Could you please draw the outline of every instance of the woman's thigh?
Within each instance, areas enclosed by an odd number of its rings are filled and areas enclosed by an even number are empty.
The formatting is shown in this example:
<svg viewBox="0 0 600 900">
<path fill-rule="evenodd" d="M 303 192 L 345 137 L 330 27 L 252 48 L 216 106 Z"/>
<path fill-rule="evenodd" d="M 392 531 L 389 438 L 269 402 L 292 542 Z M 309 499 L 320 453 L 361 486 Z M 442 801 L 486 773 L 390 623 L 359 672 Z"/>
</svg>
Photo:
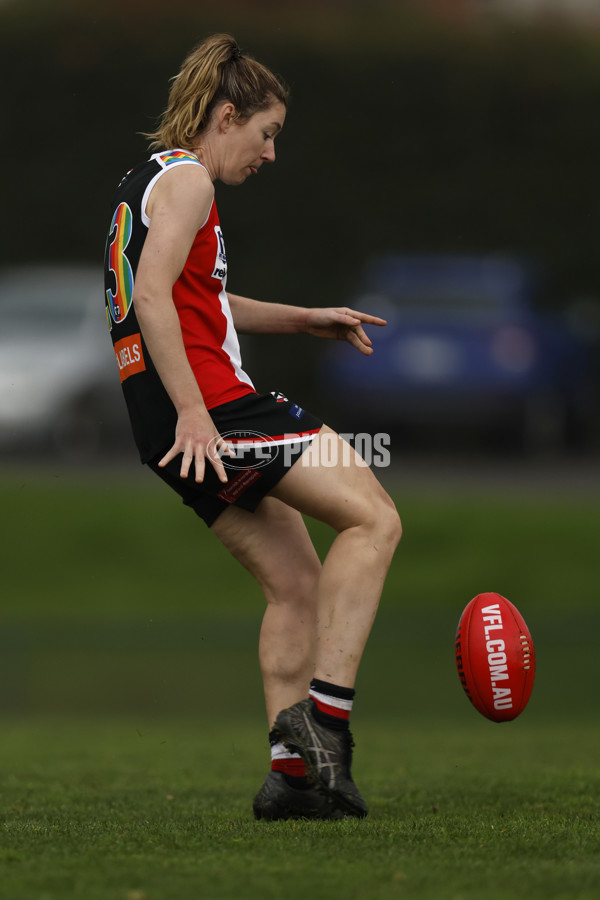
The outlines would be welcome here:
<svg viewBox="0 0 600 900">
<path fill-rule="evenodd" d="M 379 517 L 390 526 L 398 519 L 394 503 L 365 462 L 352 447 L 325 424 L 304 453 L 270 492 L 270 496 L 275 497 L 297 510 L 326 523 L 339 531 Z"/>
<path fill-rule="evenodd" d="M 280 594 L 286 585 L 316 581 L 320 573 L 321 564 L 303 519 L 300 513 L 274 497 L 265 497 L 254 513 L 231 505 L 212 524 L 211 529 L 229 551 L 258 581 L 262 587 Z"/>
</svg>

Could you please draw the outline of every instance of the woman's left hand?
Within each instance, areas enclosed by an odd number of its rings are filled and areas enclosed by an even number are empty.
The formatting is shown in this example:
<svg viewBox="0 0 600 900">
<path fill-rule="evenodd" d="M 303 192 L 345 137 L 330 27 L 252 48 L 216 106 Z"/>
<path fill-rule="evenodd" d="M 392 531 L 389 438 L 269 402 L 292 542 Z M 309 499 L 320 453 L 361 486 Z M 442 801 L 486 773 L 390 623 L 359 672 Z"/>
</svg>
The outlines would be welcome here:
<svg viewBox="0 0 600 900">
<path fill-rule="evenodd" d="M 309 308 L 307 312 L 305 329 L 307 333 L 317 337 L 347 341 L 362 353 L 366 355 L 373 353 L 372 342 L 363 329 L 363 324 L 382 326 L 387 324 L 384 319 L 343 307 L 345 308 Z"/>
</svg>

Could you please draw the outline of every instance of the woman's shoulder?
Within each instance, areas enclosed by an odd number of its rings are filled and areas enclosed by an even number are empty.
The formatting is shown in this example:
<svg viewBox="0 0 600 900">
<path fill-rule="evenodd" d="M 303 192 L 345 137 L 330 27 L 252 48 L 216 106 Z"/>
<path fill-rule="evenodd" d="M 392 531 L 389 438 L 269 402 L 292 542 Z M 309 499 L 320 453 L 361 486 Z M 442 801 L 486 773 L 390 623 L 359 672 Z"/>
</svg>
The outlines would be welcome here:
<svg viewBox="0 0 600 900">
<path fill-rule="evenodd" d="M 179 218 L 186 209 L 203 210 L 202 221 L 206 218 L 214 202 L 214 185 L 207 170 L 194 154 L 184 151 L 166 151 L 155 155 L 155 160 L 161 168 L 148 186 L 146 202 L 146 215 L 150 219 L 157 202 Z M 184 154 L 175 156 L 175 153 Z"/>
<path fill-rule="evenodd" d="M 164 151 L 154 154 L 151 158 L 160 168 L 156 180 L 160 180 L 165 185 L 173 186 L 179 184 L 197 185 L 205 192 L 209 191 L 214 197 L 214 185 L 207 169 L 196 155 L 186 150 L 176 149 Z M 163 174 L 174 172 L 169 178 L 160 178 Z"/>
</svg>

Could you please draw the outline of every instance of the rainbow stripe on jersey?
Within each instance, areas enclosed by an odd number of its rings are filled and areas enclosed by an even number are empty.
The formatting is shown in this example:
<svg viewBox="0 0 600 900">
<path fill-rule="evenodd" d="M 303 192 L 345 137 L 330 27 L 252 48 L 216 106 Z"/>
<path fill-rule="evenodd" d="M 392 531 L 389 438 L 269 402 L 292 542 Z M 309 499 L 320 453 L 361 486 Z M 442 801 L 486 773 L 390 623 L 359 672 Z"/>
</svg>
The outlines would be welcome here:
<svg viewBox="0 0 600 900">
<path fill-rule="evenodd" d="M 183 162 L 189 162 L 201 165 L 199 159 L 193 154 L 189 152 L 180 150 L 174 150 L 163 154 L 158 154 L 156 157 L 162 165 L 166 167 L 173 164 Z"/>
</svg>

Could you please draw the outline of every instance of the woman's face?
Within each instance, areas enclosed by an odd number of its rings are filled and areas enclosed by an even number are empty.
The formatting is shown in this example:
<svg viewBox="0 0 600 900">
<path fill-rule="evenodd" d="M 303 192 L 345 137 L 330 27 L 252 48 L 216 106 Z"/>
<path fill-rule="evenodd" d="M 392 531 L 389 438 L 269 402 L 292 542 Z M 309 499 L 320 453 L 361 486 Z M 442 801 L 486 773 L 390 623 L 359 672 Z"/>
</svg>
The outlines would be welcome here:
<svg viewBox="0 0 600 900">
<path fill-rule="evenodd" d="M 221 146 L 222 153 L 217 177 L 226 184 L 235 185 L 243 183 L 249 175 L 256 175 L 263 162 L 275 162 L 274 140 L 284 124 L 286 112 L 285 106 L 277 100 L 268 108 L 258 112 L 245 122 L 239 123 L 233 117 L 228 123 Z"/>
</svg>

